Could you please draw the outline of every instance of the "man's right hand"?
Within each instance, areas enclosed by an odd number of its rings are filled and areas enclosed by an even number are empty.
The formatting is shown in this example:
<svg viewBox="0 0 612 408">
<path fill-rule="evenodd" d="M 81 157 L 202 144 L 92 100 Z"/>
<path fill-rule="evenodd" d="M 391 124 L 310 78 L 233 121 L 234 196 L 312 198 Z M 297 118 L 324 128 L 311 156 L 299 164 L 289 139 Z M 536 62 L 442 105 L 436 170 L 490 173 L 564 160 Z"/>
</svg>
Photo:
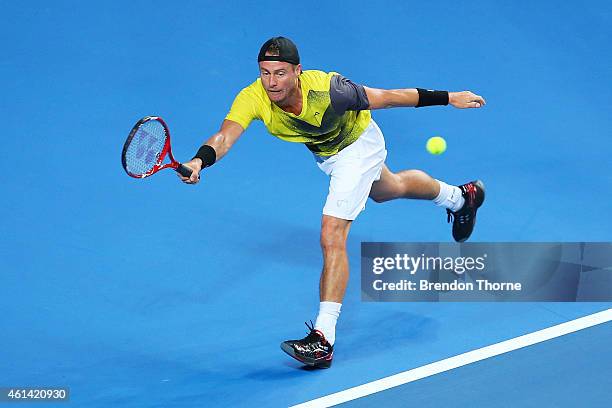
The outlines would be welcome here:
<svg viewBox="0 0 612 408">
<path fill-rule="evenodd" d="M 198 158 L 195 158 L 190 161 L 182 164 L 189 168 L 193 171 L 190 177 L 183 177 L 180 173 L 176 173 L 183 182 L 187 184 L 197 184 L 200 179 L 199 172 L 200 174 L 202 164 L 202 160 Z"/>
</svg>

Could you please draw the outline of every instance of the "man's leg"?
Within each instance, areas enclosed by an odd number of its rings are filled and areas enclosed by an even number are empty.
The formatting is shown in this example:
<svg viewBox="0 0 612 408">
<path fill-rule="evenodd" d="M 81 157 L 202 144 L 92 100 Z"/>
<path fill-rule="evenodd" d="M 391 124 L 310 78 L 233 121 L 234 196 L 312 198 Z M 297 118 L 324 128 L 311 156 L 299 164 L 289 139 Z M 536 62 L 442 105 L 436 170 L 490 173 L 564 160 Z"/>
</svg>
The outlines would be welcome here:
<svg viewBox="0 0 612 408">
<path fill-rule="evenodd" d="M 323 214 L 321 232 L 321 245 L 323 253 L 323 268 L 320 279 L 320 303 L 319 312 L 314 326 L 308 326 L 311 330 L 309 335 L 305 338 L 300 340 L 289 340 L 281 343 L 281 349 L 303 363 L 320 368 L 330 368 L 333 357 L 333 345 L 335 341 L 335 326 L 340 313 L 341 305 L 349 278 L 349 269 L 346 243 L 348 234 L 352 221 Z"/>
<path fill-rule="evenodd" d="M 370 198 L 377 202 L 383 202 L 399 198 L 404 198 L 434 200 L 440 193 L 440 183 L 435 179 L 424 172 L 419 170 L 407 170 L 396 173 L 392 173 L 385 164 L 383 166 L 381 176 L 379 180 L 373 183 L 370 193 Z"/>
<path fill-rule="evenodd" d="M 475 224 L 477 209 L 482 205 L 485 195 L 484 184 L 478 180 L 467 183 L 460 186 L 452 186 L 433 178 L 420 170 L 407 170 L 396 173 L 391 172 L 386 165 L 383 165 L 381 176 L 379 180 L 373 183 L 369 196 L 376 202 L 383 202 L 399 198 L 404 198 L 433 200 L 436 205 L 446 208 L 449 222 L 453 218 L 453 237 L 457 242 L 462 242 L 468 239 L 472 232 Z"/>
<path fill-rule="evenodd" d="M 347 238 L 352 221 L 323 214 L 320 241 L 323 254 L 323 267 L 320 279 L 320 306 L 314 328 L 322 333 L 327 341 L 333 346 L 335 340 L 335 328 L 339 316 L 349 277 L 349 267 L 346 246 Z"/>
<path fill-rule="evenodd" d="M 327 215 L 323 215 L 322 219 L 321 234 L 320 242 L 323 254 L 323 268 L 320 280 L 320 301 L 341 303 L 344 296 L 349 276 L 349 271 L 348 258 L 346 248 L 346 243 L 348 234 L 352 221 L 342 219 Z"/>
</svg>

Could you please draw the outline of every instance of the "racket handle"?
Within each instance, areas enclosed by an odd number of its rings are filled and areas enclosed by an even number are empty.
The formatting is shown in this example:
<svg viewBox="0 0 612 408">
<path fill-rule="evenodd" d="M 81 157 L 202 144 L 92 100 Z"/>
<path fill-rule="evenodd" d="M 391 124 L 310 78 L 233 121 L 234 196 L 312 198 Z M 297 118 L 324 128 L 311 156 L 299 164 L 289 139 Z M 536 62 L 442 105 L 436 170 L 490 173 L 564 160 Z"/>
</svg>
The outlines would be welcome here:
<svg viewBox="0 0 612 408">
<path fill-rule="evenodd" d="M 184 164 L 179 164 L 178 168 L 176 170 L 178 173 L 184 177 L 189 177 L 191 176 L 193 172 L 192 169 L 188 168 L 189 167 L 182 165 Z"/>
</svg>

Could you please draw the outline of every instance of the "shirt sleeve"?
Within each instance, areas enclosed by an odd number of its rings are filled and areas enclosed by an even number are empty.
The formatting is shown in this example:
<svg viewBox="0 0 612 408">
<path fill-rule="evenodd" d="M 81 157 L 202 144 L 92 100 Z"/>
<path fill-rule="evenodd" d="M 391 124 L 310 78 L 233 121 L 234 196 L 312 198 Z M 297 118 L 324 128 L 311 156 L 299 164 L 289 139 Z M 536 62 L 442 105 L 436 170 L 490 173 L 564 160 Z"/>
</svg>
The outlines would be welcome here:
<svg viewBox="0 0 612 408">
<path fill-rule="evenodd" d="M 233 121 L 241 125 L 246 130 L 252 120 L 261 118 L 257 110 L 258 102 L 257 98 L 253 93 L 249 86 L 240 92 L 236 97 L 233 102 L 229 112 L 226 116 L 225 119 Z"/>
<path fill-rule="evenodd" d="M 337 114 L 341 115 L 348 111 L 366 110 L 369 106 L 369 102 L 363 85 L 357 84 L 339 74 L 332 76 L 330 83 L 330 98 L 332 107 Z"/>
</svg>

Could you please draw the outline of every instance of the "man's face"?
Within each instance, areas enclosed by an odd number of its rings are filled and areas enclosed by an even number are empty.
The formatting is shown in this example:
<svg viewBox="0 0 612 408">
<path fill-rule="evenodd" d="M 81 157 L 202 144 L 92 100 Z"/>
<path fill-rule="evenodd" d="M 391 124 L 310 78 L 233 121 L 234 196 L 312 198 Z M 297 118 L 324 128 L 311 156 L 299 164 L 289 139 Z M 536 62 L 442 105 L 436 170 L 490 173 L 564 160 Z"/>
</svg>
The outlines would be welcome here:
<svg viewBox="0 0 612 408">
<path fill-rule="evenodd" d="M 281 105 L 288 100 L 288 98 L 295 93 L 299 85 L 298 77 L 301 70 L 301 65 L 295 66 L 287 62 L 273 61 L 259 61 L 260 73 L 260 77 L 264 88 L 268 96 L 271 101 Z"/>
</svg>

